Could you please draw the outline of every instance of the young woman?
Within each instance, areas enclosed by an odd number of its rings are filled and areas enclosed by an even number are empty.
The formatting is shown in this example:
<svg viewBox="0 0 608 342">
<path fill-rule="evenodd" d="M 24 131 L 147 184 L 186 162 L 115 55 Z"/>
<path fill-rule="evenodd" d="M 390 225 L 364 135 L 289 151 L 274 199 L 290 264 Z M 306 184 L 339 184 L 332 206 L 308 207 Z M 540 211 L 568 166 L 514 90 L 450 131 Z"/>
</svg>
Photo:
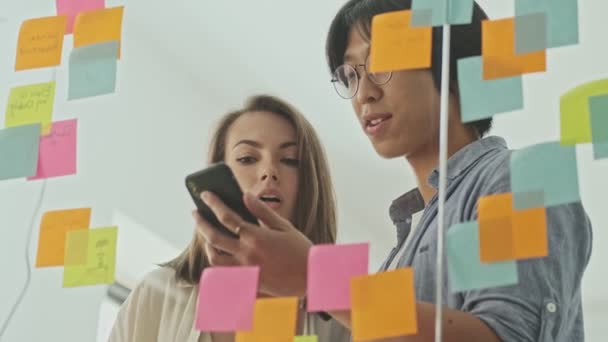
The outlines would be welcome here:
<svg viewBox="0 0 608 342">
<path fill-rule="evenodd" d="M 382 341 L 434 341 L 436 261 L 438 164 L 439 146 L 439 88 L 441 76 L 442 28 L 433 28 L 432 68 L 428 69 L 372 74 L 368 72 L 371 21 L 374 15 L 411 8 L 411 0 L 350 0 L 339 11 L 332 22 L 327 39 L 327 55 L 333 82 L 339 95 L 350 100 L 358 121 L 378 154 L 385 158 L 404 158 L 416 175 L 418 186 L 394 201 L 390 209 L 390 215 L 396 226 L 399 239 L 383 265 L 382 270 L 398 267 L 414 267 L 417 300 L 418 334 L 387 339 Z M 442 292 L 444 341 L 526 341 L 584 341 L 581 280 L 590 257 L 592 240 L 591 225 L 580 202 L 547 208 L 549 256 L 542 258 L 517 261 L 519 281 L 517 285 L 453 293 L 445 285 Z M 490 129 L 491 119 L 465 124 L 461 122 L 460 114 L 456 64 L 459 58 L 481 55 L 481 22 L 488 18 L 480 7 L 475 3 L 472 24 L 452 26 L 450 89 L 448 126 L 449 131 L 447 185 L 445 220 L 446 227 L 477 219 L 477 201 L 484 195 L 511 192 L 509 162 L 511 153 L 502 137 L 483 137 Z M 267 274 L 262 285 L 269 294 L 305 296 L 305 282 L 301 279 L 310 242 L 296 235 L 297 228 L 261 205 L 250 193 L 245 198 L 250 210 L 276 232 L 276 237 L 263 236 L 213 196 L 207 196 L 206 200 L 225 223 L 249 239 L 274 248 L 260 249 L 255 259 Z M 248 246 L 232 245 L 233 257 L 221 261 L 229 264 L 250 263 Z M 332 316 L 350 328 L 349 312 L 331 312 Z M 218 249 L 228 245 L 219 239 L 214 244 Z M 202 222 L 200 230 L 212 232 L 212 228 Z M 443 280 L 448 279 L 444 269 Z"/>
<path fill-rule="evenodd" d="M 334 243 L 336 236 L 336 216 L 333 190 L 325 154 L 314 129 L 300 113 L 284 101 L 270 96 L 257 96 L 250 99 L 241 110 L 230 113 L 223 117 L 213 136 L 209 156 L 209 163 L 223 161 L 231 168 L 241 188 L 256 197 L 256 205 L 262 206 L 282 220 L 302 228 L 291 232 L 287 239 L 304 241 L 308 248 L 311 244 Z M 249 242 L 243 231 L 239 240 L 222 235 L 231 242 L 225 247 L 218 248 L 213 245 L 220 237 L 214 228 L 212 233 L 197 229 L 190 244 L 182 254 L 156 271 L 151 272 L 131 294 L 121 308 L 109 341 L 141 342 L 158 341 L 195 341 L 213 342 L 234 341 L 234 333 L 208 333 L 195 330 L 194 322 L 200 276 L 205 267 L 216 265 L 235 265 L 232 244 Z M 348 341 L 348 330 L 330 327 L 335 324 L 315 314 L 306 314 L 302 300 L 299 312 L 297 335 L 315 334 L 323 341 Z M 255 248 L 266 248 L 261 240 L 248 253 L 253 259 L 257 256 Z M 262 236 L 276 233 L 266 228 L 256 227 Z M 291 286 L 292 279 L 278 280 L 278 284 L 284 284 L 287 289 Z M 262 287 L 259 296 L 269 296 L 275 294 Z M 262 270 L 260 279 L 265 280 L 268 275 Z M 195 219 L 200 225 L 201 219 L 194 210 Z M 296 275 L 297 279 L 306 277 L 304 267 L 304 274 Z"/>
</svg>

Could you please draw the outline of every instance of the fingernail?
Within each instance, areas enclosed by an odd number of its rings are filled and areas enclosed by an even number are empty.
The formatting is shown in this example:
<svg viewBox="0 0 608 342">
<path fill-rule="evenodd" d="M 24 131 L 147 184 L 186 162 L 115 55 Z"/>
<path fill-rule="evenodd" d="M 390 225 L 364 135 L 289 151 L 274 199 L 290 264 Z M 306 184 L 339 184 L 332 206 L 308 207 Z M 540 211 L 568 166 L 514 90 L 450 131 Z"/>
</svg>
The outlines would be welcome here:
<svg viewBox="0 0 608 342">
<path fill-rule="evenodd" d="M 201 199 L 206 203 L 209 199 L 209 195 L 207 191 L 205 191 L 201 193 Z"/>
</svg>

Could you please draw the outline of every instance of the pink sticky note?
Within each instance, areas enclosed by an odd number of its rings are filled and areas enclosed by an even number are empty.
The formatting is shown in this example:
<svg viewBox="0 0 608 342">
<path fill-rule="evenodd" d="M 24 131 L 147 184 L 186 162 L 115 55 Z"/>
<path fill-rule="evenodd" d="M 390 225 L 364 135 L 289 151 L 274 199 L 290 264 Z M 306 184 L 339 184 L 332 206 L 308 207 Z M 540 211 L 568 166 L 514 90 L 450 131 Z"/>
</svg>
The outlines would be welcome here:
<svg viewBox="0 0 608 342">
<path fill-rule="evenodd" d="M 350 281 L 352 277 L 366 275 L 368 274 L 369 252 L 369 243 L 361 243 L 359 244 L 329 245 L 320 245 L 312 247 L 309 253 L 308 264 L 308 287 L 307 310 L 311 312 L 335 310 L 347 310 L 351 308 Z"/>
<path fill-rule="evenodd" d="M 63 176 L 76 173 L 77 127 L 77 119 L 70 120 L 60 121 L 52 123 L 51 131 L 49 135 L 40 137 L 39 154 L 36 175 L 27 179 L 32 180 Z"/>
<path fill-rule="evenodd" d="M 66 34 L 70 34 L 73 32 L 73 28 L 75 20 L 77 14 L 83 11 L 87 11 L 105 8 L 105 0 L 56 0 L 57 14 L 60 15 L 66 15 L 68 19 L 66 29 Z"/>
<path fill-rule="evenodd" d="M 241 331 L 247 331 L 253 329 L 253 319 L 259 279 L 259 266 L 248 266 L 246 267 L 211 267 L 204 270 L 200 280 L 196 320 L 196 330 L 218 332 Z"/>
</svg>

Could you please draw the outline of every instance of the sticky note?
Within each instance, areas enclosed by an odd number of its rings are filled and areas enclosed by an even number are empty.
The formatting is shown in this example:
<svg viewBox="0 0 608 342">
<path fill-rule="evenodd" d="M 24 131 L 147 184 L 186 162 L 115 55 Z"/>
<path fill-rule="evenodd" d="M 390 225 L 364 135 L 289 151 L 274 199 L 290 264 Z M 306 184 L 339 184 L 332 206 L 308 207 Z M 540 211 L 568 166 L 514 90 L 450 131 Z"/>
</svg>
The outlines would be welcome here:
<svg viewBox="0 0 608 342">
<path fill-rule="evenodd" d="M 519 210 L 513 210 L 513 193 L 505 193 L 480 197 L 478 204 L 478 212 L 480 261 L 485 262 L 492 262 L 533 258 L 548 256 L 547 222 L 546 217 L 546 209 L 542 207 Z"/>
<path fill-rule="evenodd" d="M 482 44 L 483 70 L 484 80 L 490 80 L 500 78 L 517 76 L 523 74 L 544 71 L 546 70 L 546 50 L 523 54 L 516 54 L 515 47 L 515 22 L 514 18 L 508 18 L 497 20 L 484 20 L 482 23 Z"/>
<path fill-rule="evenodd" d="M 115 91 L 117 68 L 116 52 L 118 51 L 118 41 L 107 42 L 89 45 L 74 49 L 70 55 L 69 70 L 69 76 L 68 99 L 70 100 L 113 93 Z"/>
<path fill-rule="evenodd" d="M 347 310 L 351 308 L 350 289 L 350 281 L 353 276 L 368 275 L 369 251 L 369 243 L 359 243 L 357 244 L 331 245 L 318 245 L 311 248 L 308 259 L 307 286 L 308 291 L 307 302 L 307 311 L 312 312 L 338 310 Z"/>
<path fill-rule="evenodd" d="M 592 133 L 592 137 L 594 148 L 594 158 L 597 159 L 608 158 L 608 94 L 605 95 L 593 96 L 589 98 L 589 105 Z"/>
<path fill-rule="evenodd" d="M 83 229 L 88 229 L 90 224 L 91 208 L 79 208 L 77 209 L 57 210 L 44 213 L 41 220 L 36 263 L 36 267 L 60 266 L 64 265 L 65 245 L 67 233 L 74 230 Z"/>
<path fill-rule="evenodd" d="M 255 304 L 254 319 L 253 329 L 249 331 L 240 331 L 236 333 L 235 342 L 276 342 L 293 341 L 295 337 L 298 301 L 297 297 L 262 298 L 257 300 Z"/>
<path fill-rule="evenodd" d="M 74 36 L 74 48 L 76 48 L 87 45 L 111 41 L 121 41 L 123 11 L 124 6 L 115 7 L 82 12 L 78 14 L 75 20 L 73 36 Z M 119 45 L 117 56 L 120 57 L 120 43 Z"/>
<path fill-rule="evenodd" d="M 547 48 L 552 48 L 574 44 L 578 43 L 579 30 L 578 7 L 577 0 L 515 0 L 515 10 L 516 16 L 521 16 L 529 14 L 543 13 L 546 14 Z"/>
<path fill-rule="evenodd" d="M 203 331 L 225 332 L 252 329 L 255 302 L 258 289 L 259 273 L 259 267 L 248 266 L 246 267 L 216 267 L 206 268 L 201 276 L 199 287 L 199 292 L 196 319 L 196 329 Z"/>
<path fill-rule="evenodd" d="M 38 157 L 40 130 L 40 124 L 19 126 L 0 130 L 0 162 L 0 180 L 27 177 L 35 174 Z"/>
<path fill-rule="evenodd" d="M 573 145 L 581 143 L 588 143 L 592 142 L 592 137 L 589 107 L 589 98 L 592 96 L 608 94 L 608 79 L 602 79 L 589 82 L 576 87 L 568 91 L 560 97 L 561 139 L 562 145 Z"/>
<path fill-rule="evenodd" d="M 546 207 L 576 202 L 580 200 L 576 152 L 574 146 L 561 146 L 559 142 L 547 142 L 514 151 L 511 156 L 510 164 L 511 172 L 511 187 L 514 194 L 514 209 L 526 209 L 525 202 L 520 200 L 517 194 L 543 191 L 544 197 L 544 206 Z"/>
<path fill-rule="evenodd" d="M 114 282 L 116 257 L 117 227 L 102 228 L 79 230 L 74 230 L 67 233 L 65 252 L 65 256 L 66 264 L 64 268 L 63 281 L 63 287 L 73 287 L 102 284 L 110 284 Z M 86 264 L 74 264 L 67 260 L 79 260 L 81 254 L 86 254 Z M 86 253 L 82 253 L 84 249 Z"/>
<path fill-rule="evenodd" d="M 92 10 L 101 9 L 105 7 L 105 0 L 56 0 L 57 14 L 66 16 L 67 18 L 65 33 L 70 34 L 73 32 L 73 28 L 75 19 L 77 14 L 84 11 L 88 11 Z"/>
<path fill-rule="evenodd" d="M 76 173 L 77 143 L 77 119 L 61 121 L 53 123 L 50 135 L 40 137 L 38 160 L 36 174 L 27 180 L 33 180 L 70 175 Z"/>
<path fill-rule="evenodd" d="M 297 336 L 294 338 L 294 342 L 318 342 L 318 338 L 316 335 L 312 335 L 310 336 Z"/>
<path fill-rule="evenodd" d="M 516 54 L 522 54 L 541 51 L 547 48 L 547 22 L 545 13 L 535 13 L 531 14 L 523 15 L 515 17 L 515 50 Z"/>
<path fill-rule="evenodd" d="M 412 27 L 427 26 L 441 26 L 447 23 L 454 25 L 466 24 L 471 23 L 473 14 L 474 0 L 466 0 L 450 1 L 449 13 L 445 14 L 448 11 L 447 0 L 413 0 L 412 5 Z"/>
<path fill-rule="evenodd" d="M 63 16 L 52 16 L 27 20 L 22 23 L 19 34 L 17 47 L 15 67 L 16 71 L 60 65 L 61 61 L 64 33 L 67 21 L 67 17 Z"/>
<path fill-rule="evenodd" d="M 455 225 L 449 228 L 446 237 L 448 271 L 450 291 L 453 293 L 471 290 L 505 286 L 517 284 L 518 280 L 517 265 L 515 261 L 510 261 L 491 263 L 481 263 L 478 245 L 479 247 L 479 234 L 478 223 L 474 221 Z"/>
<path fill-rule="evenodd" d="M 523 108 L 523 86 L 521 76 L 497 79 L 493 80 L 484 80 L 482 73 L 482 60 L 480 56 L 458 59 L 458 79 L 460 98 L 461 120 L 465 123 L 479 120 L 491 117 L 496 114 L 521 109 Z"/>
<path fill-rule="evenodd" d="M 428 27 L 410 27 L 411 11 L 408 10 L 404 11 L 396 11 L 374 16 L 372 20 L 370 61 L 370 72 L 384 72 L 409 69 L 414 69 L 427 68 L 431 66 L 432 36 L 432 28 Z"/>
<path fill-rule="evenodd" d="M 354 341 L 376 339 L 415 334 L 417 333 L 417 321 L 414 282 L 414 273 L 412 268 L 402 268 L 394 271 L 378 273 L 374 275 L 354 277 L 351 281 L 351 297 L 352 305 L 351 314 L 352 332 Z"/>
<path fill-rule="evenodd" d="M 6 127 L 11 127 L 36 123 L 42 123 L 42 136 L 50 133 L 55 93 L 56 82 L 52 82 L 35 84 L 17 87 L 11 89 L 8 101 L 5 118 L 5 123 Z"/>
</svg>

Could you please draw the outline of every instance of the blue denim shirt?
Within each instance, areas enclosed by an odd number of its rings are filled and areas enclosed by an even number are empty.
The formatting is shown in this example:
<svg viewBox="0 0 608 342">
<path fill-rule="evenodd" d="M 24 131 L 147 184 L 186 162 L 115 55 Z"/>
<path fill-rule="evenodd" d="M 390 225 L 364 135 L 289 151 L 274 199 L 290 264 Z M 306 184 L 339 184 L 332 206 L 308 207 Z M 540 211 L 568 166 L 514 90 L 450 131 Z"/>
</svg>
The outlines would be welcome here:
<svg viewBox="0 0 608 342">
<path fill-rule="evenodd" d="M 504 341 L 530 342 L 568 341 L 584 341 L 583 315 L 581 299 L 581 279 L 590 258 L 592 241 L 591 224 L 580 202 L 547 208 L 549 253 L 548 257 L 518 261 L 519 284 L 515 285 L 453 293 L 449 291 L 447 270 L 444 271 L 443 303 L 450 308 L 473 314 L 487 324 Z M 488 137 L 472 143 L 460 150 L 448 160 L 446 203 L 445 202 L 446 228 L 458 223 L 477 220 L 477 200 L 484 195 L 510 192 L 510 151 L 501 137 Z M 398 262 L 398 267 L 413 267 L 415 274 L 415 288 L 417 301 L 435 302 L 437 217 L 438 208 L 437 197 L 432 198 L 426 206 L 418 190 L 414 189 L 395 200 L 390 207 L 390 216 L 397 228 L 397 246 L 393 249 L 380 270 L 386 270 L 409 234 L 412 214 L 424 210 L 411 241 Z M 438 171 L 434 170 L 427 181 L 437 189 L 438 181 Z"/>
</svg>

